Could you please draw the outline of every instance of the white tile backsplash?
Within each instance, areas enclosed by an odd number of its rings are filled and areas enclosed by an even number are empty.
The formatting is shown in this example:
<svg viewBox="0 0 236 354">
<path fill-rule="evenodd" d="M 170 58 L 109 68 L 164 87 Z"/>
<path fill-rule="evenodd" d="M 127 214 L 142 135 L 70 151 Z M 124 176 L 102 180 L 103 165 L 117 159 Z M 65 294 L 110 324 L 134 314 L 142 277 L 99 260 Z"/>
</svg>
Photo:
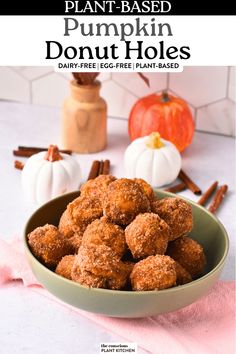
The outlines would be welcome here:
<svg viewBox="0 0 236 354">
<path fill-rule="evenodd" d="M 35 104 L 45 105 L 52 106 L 61 106 L 64 100 L 69 94 L 69 90 L 68 81 L 62 76 L 56 73 L 51 73 L 48 75 L 40 78 L 32 82 L 32 103 Z"/>
<path fill-rule="evenodd" d="M 151 93 L 166 89 L 167 85 L 167 74 L 165 73 L 146 73 L 145 75 L 149 80 L 149 88 L 147 85 L 140 77 L 137 73 L 113 73 L 112 76 L 113 81 L 114 81 L 120 85 L 125 90 L 131 92 L 134 96 L 138 97 L 142 97 Z"/>
<path fill-rule="evenodd" d="M 229 135 L 235 135 L 235 124 L 236 108 L 236 104 L 231 101 L 227 99 L 223 100 L 208 106 L 199 109 L 197 112 L 196 122 L 197 122 L 196 126 L 198 130 L 224 134 Z"/>
<path fill-rule="evenodd" d="M 183 73 L 146 73 L 150 82 L 150 87 L 147 86 L 136 73 L 101 73 L 98 78 L 102 81 L 102 87 L 101 94 L 107 102 L 109 115 L 128 119 L 130 111 L 135 102 L 141 97 L 167 89 L 177 95 L 185 99 L 189 105 L 194 117 L 196 121 L 196 128 L 203 131 L 231 135 L 235 135 L 235 129 L 236 115 L 234 102 L 236 102 L 236 67 L 228 67 L 185 67 Z M 55 73 L 52 67 L 23 67 L 0 67 L 0 100 L 9 100 L 43 105 L 60 107 L 69 93 L 69 81 L 73 76 L 68 73 Z"/>
<path fill-rule="evenodd" d="M 111 80 L 111 73 L 102 72 L 104 73 L 100 73 L 99 78 L 100 81 L 102 82 L 106 81 Z"/>
<path fill-rule="evenodd" d="M 48 74 L 54 71 L 52 67 L 43 67 L 25 66 L 18 66 L 11 69 L 13 69 L 20 75 L 26 79 L 30 81 L 38 78 Z M 11 68 L 10 66 L 9 68 Z"/>
<path fill-rule="evenodd" d="M 137 97 L 136 97 L 129 92 L 120 87 L 116 82 L 109 80 L 111 81 L 107 81 L 103 82 L 101 92 L 101 96 L 105 98 L 108 106 L 108 115 L 115 117 L 119 117 L 128 118 L 130 112 L 132 107 L 137 100 Z"/>
<path fill-rule="evenodd" d="M 30 83 L 20 75 L 17 73 L 6 67 L 0 67 L 0 99 L 7 100 L 17 101 L 20 102 L 29 103 L 30 101 Z"/>
<path fill-rule="evenodd" d="M 228 69 L 230 70 L 229 77 L 229 98 L 232 99 L 235 103 L 236 101 L 236 67 L 232 67 Z"/>
<path fill-rule="evenodd" d="M 176 73 L 170 75 L 170 86 L 173 91 L 178 95 L 183 97 L 190 103 L 196 107 L 199 107 L 216 101 L 217 100 L 222 99 L 226 97 L 227 87 L 228 67 L 185 67 L 182 73 Z"/>
</svg>

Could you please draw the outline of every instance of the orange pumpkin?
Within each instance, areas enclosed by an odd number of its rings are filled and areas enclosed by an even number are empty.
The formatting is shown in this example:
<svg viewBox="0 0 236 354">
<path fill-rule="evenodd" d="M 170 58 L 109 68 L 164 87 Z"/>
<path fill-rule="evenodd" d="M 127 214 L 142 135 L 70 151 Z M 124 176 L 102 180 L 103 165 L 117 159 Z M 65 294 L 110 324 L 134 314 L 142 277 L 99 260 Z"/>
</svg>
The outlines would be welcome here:
<svg viewBox="0 0 236 354">
<path fill-rule="evenodd" d="M 129 133 L 131 140 L 148 135 L 153 132 L 160 132 L 161 137 L 172 142 L 177 147 L 179 151 L 183 151 L 191 142 L 194 134 L 194 123 L 192 115 L 187 103 L 182 99 L 169 94 L 166 91 L 161 94 L 153 94 L 140 99 L 137 102 L 134 106 L 130 114 L 129 121 Z"/>
</svg>

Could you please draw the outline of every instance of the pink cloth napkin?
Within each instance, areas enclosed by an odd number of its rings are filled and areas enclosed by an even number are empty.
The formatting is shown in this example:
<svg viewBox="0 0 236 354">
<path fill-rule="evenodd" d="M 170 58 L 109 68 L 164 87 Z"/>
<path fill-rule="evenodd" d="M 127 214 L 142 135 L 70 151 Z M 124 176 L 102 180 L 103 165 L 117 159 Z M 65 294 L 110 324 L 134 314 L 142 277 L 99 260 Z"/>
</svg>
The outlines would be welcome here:
<svg viewBox="0 0 236 354">
<path fill-rule="evenodd" d="M 20 240 L 15 240 L 10 244 L 0 240 L 0 285 L 7 282 L 18 279 L 22 280 L 25 286 L 30 286 L 31 289 L 71 309 L 79 315 L 83 315 L 109 330 L 132 342 L 136 342 L 142 348 L 154 354 L 220 354 L 224 353 L 231 354 L 235 353 L 235 282 L 219 281 L 206 297 L 202 298 L 193 304 L 175 312 L 146 318 L 136 319 L 128 319 L 110 318 L 85 312 L 77 309 L 62 302 L 54 297 L 37 282 L 28 265 L 26 258 L 24 254 L 23 245 Z"/>
</svg>

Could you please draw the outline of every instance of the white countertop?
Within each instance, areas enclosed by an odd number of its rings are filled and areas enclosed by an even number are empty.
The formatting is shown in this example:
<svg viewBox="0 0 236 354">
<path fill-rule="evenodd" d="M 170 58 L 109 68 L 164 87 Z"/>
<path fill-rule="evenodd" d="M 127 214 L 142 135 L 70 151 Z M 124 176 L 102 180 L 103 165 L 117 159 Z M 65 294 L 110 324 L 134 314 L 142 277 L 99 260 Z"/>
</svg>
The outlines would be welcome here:
<svg viewBox="0 0 236 354">
<path fill-rule="evenodd" d="M 71 311 L 25 288 L 17 283 L 7 284 L 0 289 L 0 334 L 1 352 L 5 354 L 32 353 L 34 354 L 97 353 L 100 342 L 125 342 L 125 340 L 104 330 L 89 320 L 76 314 Z M 20 171 L 14 169 L 13 165 L 16 158 L 12 155 L 12 151 L 19 145 L 34 146 L 46 146 L 52 143 L 60 144 L 60 111 L 57 109 L 6 102 L 0 102 L 0 201 L 0 237 L 6 240 L 22 233 L 25 224 L 33 209 L 26 205 L 22 193 L 20 181 Z M 217 215 L 227 230 L 230 240 L 230 249 L 228 258 L 221 279 L 234 279 L 235 237 L 236 233 L 235 220 L 236 211 L 235 174 L 235 140 L 232 138 L 202 133 L 195 133 L 194 142 L 183 155 L 183 168 L 197 183 L 205 191 L 213 181 L 218 180 L 220 184 L 228 184 L 229 192 Z M 127 131 L 127 121 L 116 119 L 108 119 L 108 126 L 109 137 L 107 150 L 98 154 L 76 156 L 82 168 L 83 178 L 85 180 L 93 160 L 109 158 L 112 163 L 112 173 L 118 177 L 124 176 L 122 160 L 124 151 L 129 142 Z M 198 199 L 190 191 L 184 191 L 182 195 L 194 200 Z M 138 353 L 147 353 L 140 348 Z"/>
</svg>

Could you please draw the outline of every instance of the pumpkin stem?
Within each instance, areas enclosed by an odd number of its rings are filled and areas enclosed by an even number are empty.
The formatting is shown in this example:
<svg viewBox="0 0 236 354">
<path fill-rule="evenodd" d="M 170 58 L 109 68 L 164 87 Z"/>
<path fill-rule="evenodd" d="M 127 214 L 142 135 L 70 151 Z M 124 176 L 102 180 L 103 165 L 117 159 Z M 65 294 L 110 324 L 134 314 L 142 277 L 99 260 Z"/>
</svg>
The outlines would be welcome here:
<svg viewBox="0 0 236 354">
<path fill-rule="evenodd" d="M 165 89 L 162 93 L 161 103 L 162 102 L 169 102 L 170 101 L 170 97 L 169 97 L 167 89 L 166 91 Z"/>
<path fill-rule="evenodd" d="M 146 144 L 146 146 L 152 149 L 157 149 L 161 148 L 165 146 L 163 142 L 161 141 L 161 137 L 159 133 L 157 132 L 152 132 L 149 136 L 149 138 Z"/>
<path fill-rule="evenodd" d="M 53 162 L 58 161 L 63 159 L 63 158 L 60 153 L 58 147 L 55 145 L 50 145 L 46 154 L 45 155 L 44 159 L 48 161 Z"/>
</svg>

